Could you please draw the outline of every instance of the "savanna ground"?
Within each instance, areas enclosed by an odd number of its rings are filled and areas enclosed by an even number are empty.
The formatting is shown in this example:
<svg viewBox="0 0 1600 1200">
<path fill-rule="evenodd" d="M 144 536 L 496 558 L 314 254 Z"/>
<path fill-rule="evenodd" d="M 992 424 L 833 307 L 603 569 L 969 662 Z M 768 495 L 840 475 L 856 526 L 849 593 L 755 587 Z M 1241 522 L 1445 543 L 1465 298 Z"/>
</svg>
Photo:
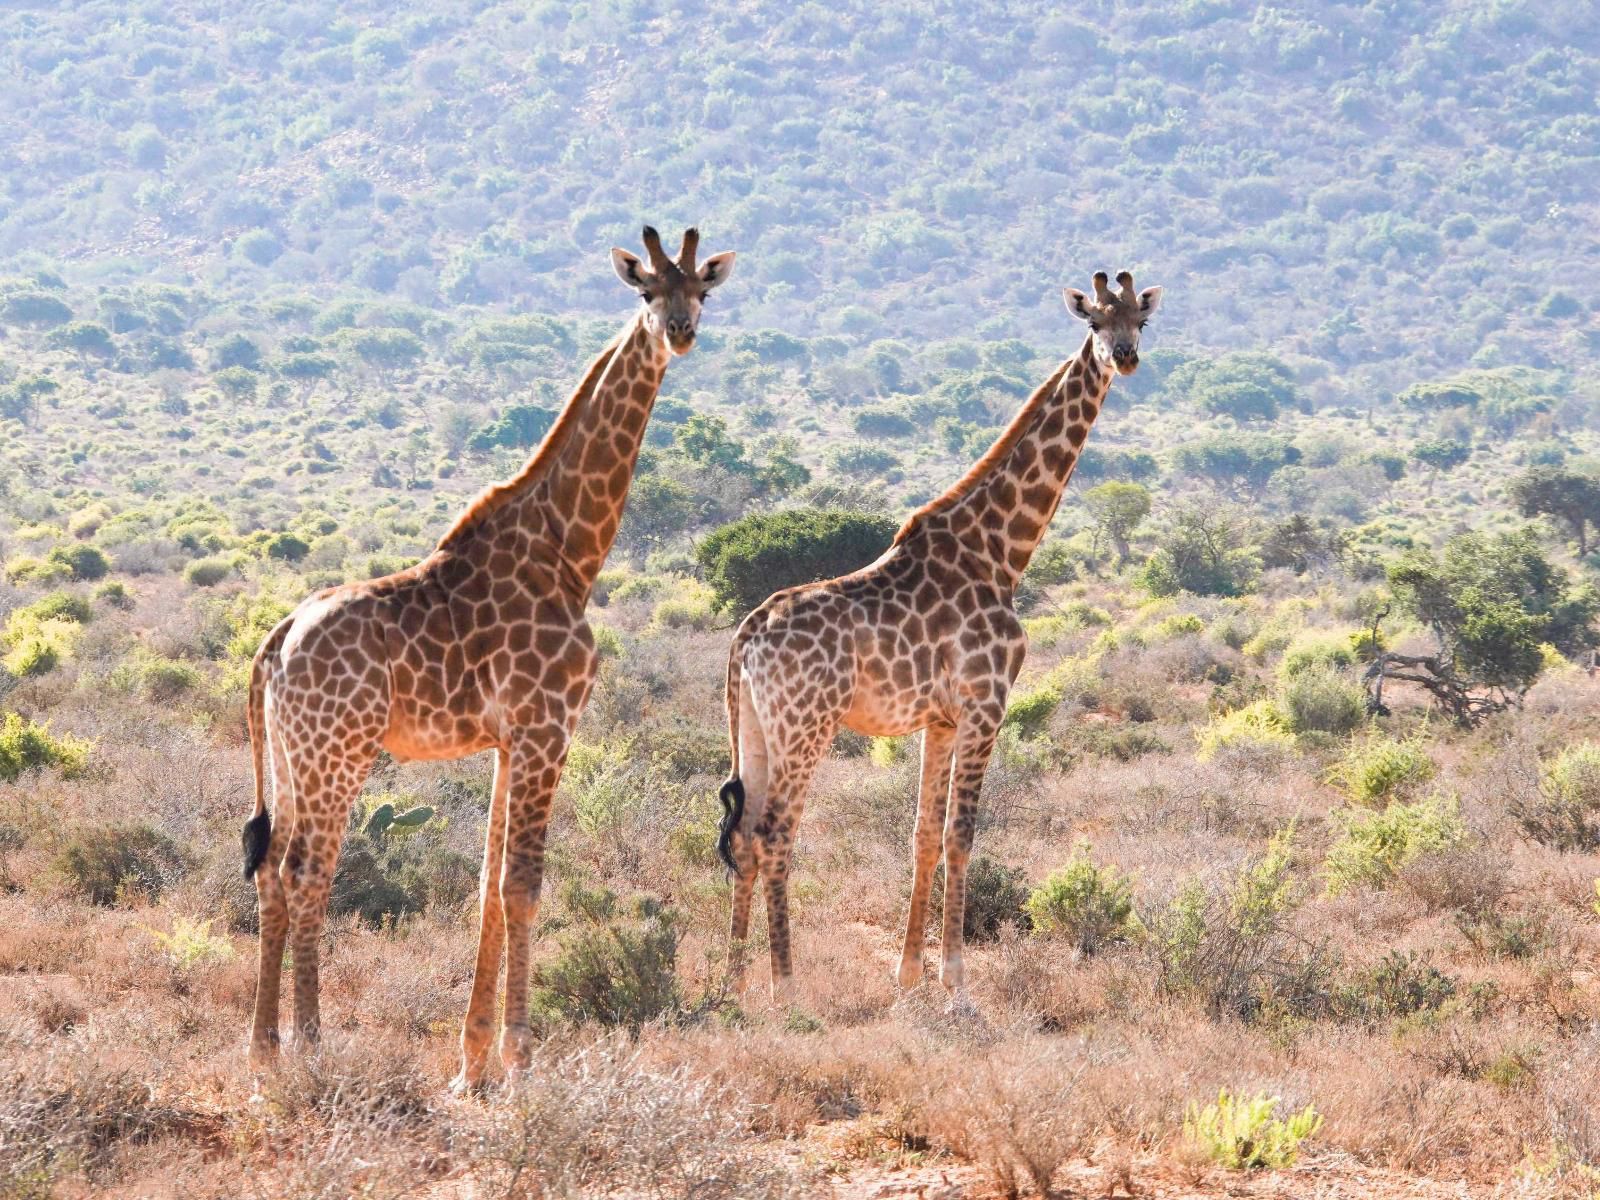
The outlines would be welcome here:
<svg viewBox="0 0 1600 1200">
<path fill-rule="evenodd" d="M 767 1000 L 762 946 L 743 999 L 730 990 L 725 952 L 726 884 L 712 857 L 715 785 L 725 767 L 716 703 L 726 631 L 681 624 L 649 575 L 618 571 L 601 617 L 611 650 L 564 784 L 537 947 L 543 1049 L 525 1086 L 472 1101 L 446 1097 L 473 956 L 475 877 L 490 765 L 380 766 L 347 840 L 323 972 L 325 1048 L 256 1078 L 242 1058 L 254 977 L 253 890 L 238 877 L 237 829 L 247 807 L 248 759 L 227 685 L 139 676 L 127 663 L 130 639 L 177 656 L 195 608 L 174 579 L 140 578 L 116 605 L 99 599 L 68 663 L 11 685 L 7 708 L 49 714 L 58 762 L 0 784 L 1 1168 L 10 1195 L 208 1195 L 412 1195 L 988 1195 L 1052 1186 L 1061 1194 L 1423 1195 L 1590 1194 L 1600 1153 L 1595 1097 L 1599 856 L 1539 820 L 1560 808 L 1551 763 L 1596 734 L 1596 682 L 1569 664 L 1548 668 L 1521 708 L 1464 734 L 1403 693 L 1387 719 L 1334 736 L 1216 718 L 1249 697 L 1293 697 L 1297 678 L 1332 688 L 1358 613 L 1336 588 L 1283 578 L 1248 600 L 1147 601 L 1109 579 L 1056 585 L 1035 610 L 1032 654 L 985 793 L 981 938 L 969 960 L 974 1012 L 952 1011 L 937 981 L 901 995 L 890 981 L 908 879 L 916 748 L 843 737 L 813 790 L 795 873 L 798 1002 L 780 1011 Z M 1280 1116 L 1313 1105 L 1324 1120 L 1288 1171 L 1227 1171 L 1184 1131 L 1186 1107 L 1218 1094 L 1281 1096 Z M 412 832 L 368 824 L 382 804 L 435 810 Z M 1063 866 L 1069 880 L 1052 908 L 1025 891 Z M 1358 846 L 1344 833 L 1377 813 L 1398 823 Z"/>
</svg>

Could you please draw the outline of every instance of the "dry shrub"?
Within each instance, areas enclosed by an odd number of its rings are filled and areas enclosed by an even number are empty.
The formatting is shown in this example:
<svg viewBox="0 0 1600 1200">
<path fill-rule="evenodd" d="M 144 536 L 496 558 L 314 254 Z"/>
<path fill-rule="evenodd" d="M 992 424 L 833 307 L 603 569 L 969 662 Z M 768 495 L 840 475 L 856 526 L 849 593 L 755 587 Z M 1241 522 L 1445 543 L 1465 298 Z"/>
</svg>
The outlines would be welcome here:
<svg viewBox="0 0 1600 1200">
<path fill-rule="evenodd" d="M 1023 1196 L 1025 1184 L 1047 1197 L 1056 1173 L 1070 1158 L 1083 1153 L 1093 1133 L 1088 1109 L 1078 1092 L 1088 1066 L 1083 1060 L 1042 1052 L 1040 1045 L 1011 1044 L 979 1060 L 964 1076 L 957 1078 L 943 1102 L 926 1106 L 933 1142 L 978 1165 L 989 1175 L 1000 1194 L 1009 1198 Z"/>
<path fill-rule="evenodd" d="M 491 1197 L 586 1195 L 608 1192 L 619 1184 L 653 1197 L 693 1200 L 756 1200 L 802 1195 L 803 1180 L 759 1155 L 740 1116 L 742 1107 L 728 1090 L 694 1076 L 685 1068 L 656 1070 L 623 1041 L 610 1040 L 567 1053 L 548 1047 L 534 1062 L 526 1078 L 458 1134 L 457 1155 L 470 1162 L 476 1196 Z"/>
</svg>

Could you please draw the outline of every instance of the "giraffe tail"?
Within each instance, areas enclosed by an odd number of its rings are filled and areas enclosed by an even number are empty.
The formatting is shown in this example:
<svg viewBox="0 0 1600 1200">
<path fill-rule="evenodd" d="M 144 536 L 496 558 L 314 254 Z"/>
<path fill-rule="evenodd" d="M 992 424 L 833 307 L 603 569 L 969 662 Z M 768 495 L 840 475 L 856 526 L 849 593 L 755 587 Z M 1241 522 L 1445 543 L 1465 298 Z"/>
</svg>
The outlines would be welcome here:
<svg viewBox="0 0 1600 1200">
<path fill-rule="evenodd" d="M 732 851 L 732 838 L 743 816 L 746 798 L 744 785 L 739 776 L 740 762 L 740 738 L 739 731 L 742 639 L 736 635 L 730 651 L 727 673 L 726 700 L 730 745 L 730 777 L 721 787 L 719 797 L 723 810 L 717 846 L 719 856 L 729 871 L 738 876 L 739 869 Z"/>
<path fill-rule="evenodd" d="M 265 758 L 267 738 L 265 719 L 265 698 L 267 658 L 279 649 L 292 619 L 286 617 L 264 640 L 253 660 L 247 701 L 246 721 L 251 745 L 255 792 L 254 814 L 245 824 L 242 835 L 245 879 L 252 878 L 267 856 L 271 838 L 271 817 L 265 803 Z"/>
</svg>

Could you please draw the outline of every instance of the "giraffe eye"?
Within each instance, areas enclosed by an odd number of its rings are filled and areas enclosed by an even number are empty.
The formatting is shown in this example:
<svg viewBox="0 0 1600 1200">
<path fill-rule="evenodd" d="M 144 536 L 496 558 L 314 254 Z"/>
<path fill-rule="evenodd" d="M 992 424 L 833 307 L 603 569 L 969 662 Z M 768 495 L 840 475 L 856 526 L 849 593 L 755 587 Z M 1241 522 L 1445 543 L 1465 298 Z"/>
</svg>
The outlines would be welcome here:
<svg viewBox="0 0 1600 1200">
<path fill-rule="evenodd" d="M 642 301 L 647 303 L 651 302 L 653 298 L 652 293 L 647 291 L 640 293 Z"/>
<path fill-rule="evenodd" d="M 1100 323 L 1092 321 L 1089 324 L 1089 328 L 1094 332 L 1099 332 L 1101 328 Z"/>
</svg>

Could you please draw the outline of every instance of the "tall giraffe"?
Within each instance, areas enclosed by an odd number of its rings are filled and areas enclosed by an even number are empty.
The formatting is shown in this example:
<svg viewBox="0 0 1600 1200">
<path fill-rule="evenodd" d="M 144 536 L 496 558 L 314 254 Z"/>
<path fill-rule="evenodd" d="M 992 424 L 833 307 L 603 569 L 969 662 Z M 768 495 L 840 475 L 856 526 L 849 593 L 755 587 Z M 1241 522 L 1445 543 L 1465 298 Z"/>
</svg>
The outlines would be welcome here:
<svg viewBox="0 0 1600 1200">
<path fill-rule="evenodd" d="M 1114 294 L 1103 271 L 1094 275 L 1094 298 L 1066 289 L 1068 311 L 1090 325 L 1083 347 L 1039 387 L 984 457 L 954 487 L 910 516 L 881 558 L 853 574 L 777 592 L 742 621 L 730 650 L 726 697 L 733 768 L 722 794 L 721 854 L 735 876 L 731 933 L 736 946 L 746 938 L 757 872 L 765 884 L 774 997 L 786 1000 L 793 977 L 785 886 L 792 848 L 813 771 L 841 725 L 866 735 L 893 736 L 924 730 L 911 897 L 898 979 L 907 988 L 922 978 L 924 930 L 932 876 L 942 849 L 946 868 L 941 981 L 959 995 L 963 988 L 963 927 L 966 879 L 982 780 L 1027 645 L 1012 604 L 1016 585 L 1047 528 L 1116 371 L 1128 375 L 1137 367 L 1140 332 L 1160 302 L 1160 287 L 1136 293 L 1125 270 Z"/>
<path fill-rule="evenodd" d="M 583 611 L 618 528 L 645 428 L 668 361 L 692 348 L 705 295 L 728 278 L 735 255 L 723 252 L 696 266 L 697 230 L 687 230 L 676 262 L 668 257 L 654 228 L 642 232 L 650 264 L 619 248 L 610 252 L 615 272 L 641 298 L 641 308 L 595 358 L 550 431 L 518 475 L 487 490 L 469 505 L 426 560 L 396 575 L 324 590 L 307 599 L 266 637 L 255 658 L 247 707 L 256 783 L 255 813 L 244 828 L 245 872 L 256 879 L 260 911 L 260 963 L 250 1051 L 261 1062 L 277 1046 L 280 972 L 286 937 L 293 947 L 295 1034 L 310 1043 L 318 1036 L 318 945 L 337 856 L 352 805 L 380 748 L 401 759 L 452 759 L 493 747 L 497 755 L 480 891 L 481 921 L 474 980 L 462 1036 L 460 1088 L 477 1085 L 486 1068 L 502 952 L 507 966 L 501 1060 L 510 1072 L 527 1067 L 531 1052 L 528 1012 L 530 932 L 541 890 L 546 825 L 570 739 L 593 682 L 597 654 Z M 264 760 L 271 753 L 274 811 L 265 808 Z"/>
</svg>

